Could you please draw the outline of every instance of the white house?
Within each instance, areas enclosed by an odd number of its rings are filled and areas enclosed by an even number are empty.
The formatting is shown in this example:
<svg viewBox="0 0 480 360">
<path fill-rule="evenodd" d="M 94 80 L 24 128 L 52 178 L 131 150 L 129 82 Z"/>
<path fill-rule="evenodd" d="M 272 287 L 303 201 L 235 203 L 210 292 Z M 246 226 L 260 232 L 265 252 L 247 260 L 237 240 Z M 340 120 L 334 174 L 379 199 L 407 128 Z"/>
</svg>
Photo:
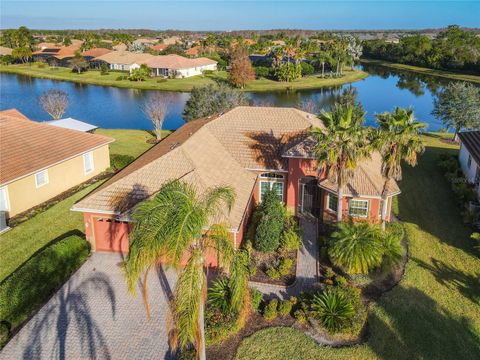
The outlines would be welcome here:
<svg viewBox="0 0 480 360">
<path fill-rule="evenodd" d="M 475 131 L 464 131 L 459 133 L 458 135 L 460 143 L 460 148 L 459 159 L 463 173 L 469 182 L 474 183 L 480 199 L 480 130 Z"/>
<path fill-rule="evenodd" d="M 156 76 L 183 78 L 199 75 L 201 75 L 204 71 L 209 70 L 213 71 L 217 70 L 217 62 L 213 60 L 204 57 L 191 59 L 174 54 L 166 55 L 155 56 L 143 62 L 132 64 L 130 71 L 140 67 L 142 63 L 150 68 L 153 75 Z"/>
<path fill-rule="evenodd" d="M 107 63 L 112 70 L 118 70 L 131 71 L 132 64 L 142 64 L 155 56 L 147 53 L 137 53 L 126 51 L 114 51 L 92 59 L 97 62 L 103 62 Z"/>
</svg>

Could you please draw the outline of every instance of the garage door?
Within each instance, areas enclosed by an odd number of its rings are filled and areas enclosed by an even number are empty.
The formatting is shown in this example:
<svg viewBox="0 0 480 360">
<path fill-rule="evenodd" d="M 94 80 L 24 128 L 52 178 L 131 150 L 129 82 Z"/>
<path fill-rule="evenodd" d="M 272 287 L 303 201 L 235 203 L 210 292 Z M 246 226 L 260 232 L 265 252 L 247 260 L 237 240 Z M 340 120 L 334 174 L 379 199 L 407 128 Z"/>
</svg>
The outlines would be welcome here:
<svg viewBox="0 0 480 360">
<path fill-rule="evenodd" d="M 94 225 L 94 234 L 96 249 L 98 251 L 118 252 L 127 253 L 128 251 L 128 236 L 129 224 L 125 222 L 117 221 L 113 219 L 103 218 L 95 218 Z"/>
</svg>

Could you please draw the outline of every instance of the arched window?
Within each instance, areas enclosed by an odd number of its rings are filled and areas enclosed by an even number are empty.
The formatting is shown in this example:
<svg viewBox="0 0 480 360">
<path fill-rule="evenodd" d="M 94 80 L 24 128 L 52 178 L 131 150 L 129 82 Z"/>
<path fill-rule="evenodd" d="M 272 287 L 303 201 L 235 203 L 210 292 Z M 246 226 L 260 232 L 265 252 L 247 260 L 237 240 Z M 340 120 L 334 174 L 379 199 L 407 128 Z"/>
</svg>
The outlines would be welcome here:
<svg viewBox="0 0 480 360">
<path fill-rule="evenodd" d="M 260 196 L 260 200 L 263 200 L 263 196 L 268 189 L 272 189 L 276 191 L 281 200 L 284 201 L 284 175 L 277 173 L 261 173 L 260 176 L 260 184 L 259 188 Z"/>
</svg>

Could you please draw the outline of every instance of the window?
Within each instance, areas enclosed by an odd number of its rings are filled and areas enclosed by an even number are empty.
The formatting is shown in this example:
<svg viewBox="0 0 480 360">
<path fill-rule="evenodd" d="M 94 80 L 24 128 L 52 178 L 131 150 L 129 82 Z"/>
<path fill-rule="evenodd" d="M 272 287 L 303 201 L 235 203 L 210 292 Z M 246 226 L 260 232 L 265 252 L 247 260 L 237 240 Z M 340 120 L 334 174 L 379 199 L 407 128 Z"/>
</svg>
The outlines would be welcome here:
<svg viewBox="0 0 480 360">
<path fill-rule="evenodd" d="M 84 163 L 84 169 L 86 175 L 92 171 L 93 171 L 94 167 L 93 160 L 93 156 L 92 152 L 88 152 L 83 155 Z"/>
<path fill-rule="evenodd" d="M 35 180 L 37 189 L 38 188 L 47 184 L 48 184 L 49 181 L 48 176 L 48 170 L 44 170 L 35 174 Z"/>
<path fill-rule="evenodd" d="M 280 174 L 274 173 L 264 173 L 260 175 L 260 179 L 266 179 L 260 181 L 260 199 L 262 202 L 264 194 L 267 190 L 271 189 L 275 190 L 277 194 L 283 202 L 284 192 L 284 176 Z"/>
<path fill-rule="evenodd" d="M 470 169 L 472 161 L 472 158 L 470 154 L 468 156 L 467 165 L 468 169 Z"/>
<path fill-rule="evenodd" d="M 368 215 L 368 211 L 369 201 L 367 200 L 350 200 L 349 205 L 349 215 L 355 217 L 367 217 Z"/>
<path fill-rule="evenodd" d="M 332 211 L 334 212 L 337 212 L 338 206 L 338 196 L 330 193 L 328 194 L 327 209 Z"/>
<path fill-rule="evenodd" d="M 8 195 L 7 191 L 7 187 L 1 187 L 0 190 L 0 211 L 8 211 L 9 209 Z"/>
</svg>

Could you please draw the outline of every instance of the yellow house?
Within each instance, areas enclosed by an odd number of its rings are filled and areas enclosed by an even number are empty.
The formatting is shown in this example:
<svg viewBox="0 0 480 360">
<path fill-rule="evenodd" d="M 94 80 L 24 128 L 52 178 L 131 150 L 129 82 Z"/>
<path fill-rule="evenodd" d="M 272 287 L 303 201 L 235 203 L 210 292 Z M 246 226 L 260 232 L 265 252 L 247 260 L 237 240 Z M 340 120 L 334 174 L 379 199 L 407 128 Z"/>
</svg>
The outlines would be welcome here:
<svg viewBox="0 0 480 360">
<path fill-rule="evenodd" d="M 32 121 L 15 109 L 0 111 L 0 210 L 6 213 L 7 218 L 12 217 L 46 201 L 77 185 L 82 183 L 99 174 L 110 166 L 108 143 L 114 142 L 113 138 L 54 126 L 43 123 Z"/>
</svg>

